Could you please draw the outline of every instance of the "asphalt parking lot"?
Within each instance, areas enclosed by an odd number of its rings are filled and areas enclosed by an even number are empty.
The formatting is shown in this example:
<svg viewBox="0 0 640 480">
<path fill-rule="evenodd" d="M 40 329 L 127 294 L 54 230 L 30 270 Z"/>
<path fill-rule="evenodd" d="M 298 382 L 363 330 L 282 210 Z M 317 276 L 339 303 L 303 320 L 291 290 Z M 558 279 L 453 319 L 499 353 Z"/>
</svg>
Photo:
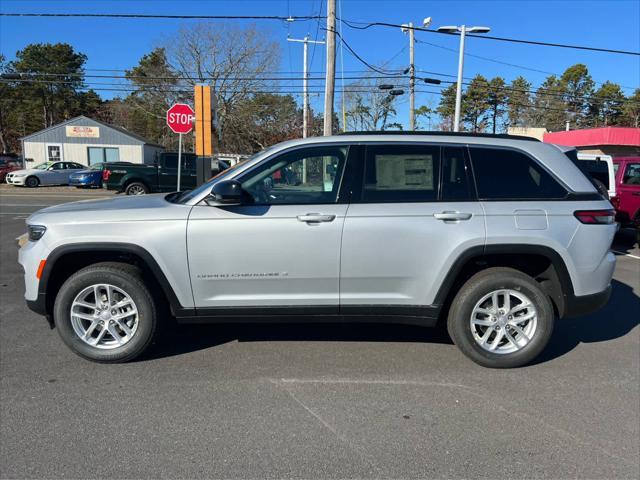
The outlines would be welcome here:
<svg viewBox="0 0 640 480">
<path fill-rule="evenodd" d="M 46 205 L 106 195 L 101 191 L 77 191 L 67 188 L 28 190 L 4 186 L 0 187 L 0 476 L 4 478 L 268 478 L 434 478 L 640 478 L 640 253 L 629 231 L 619 234 L 613 248 L 618 254 L 613 296 L 607 307 L 592 316 L 559 321 L 550 345 L 534 365 L 514 370 L 490 370 L 474 365 L 461 354 L 441 329 L 374 325 L 285 325 L 181 327 L 142 361 L 124 365 L 97 365 L 71 354 L 42 318 L 30 312 L 24 304 L 22 275 L 14 239 L 23 232 L 26 215 Z"/>
</svg>

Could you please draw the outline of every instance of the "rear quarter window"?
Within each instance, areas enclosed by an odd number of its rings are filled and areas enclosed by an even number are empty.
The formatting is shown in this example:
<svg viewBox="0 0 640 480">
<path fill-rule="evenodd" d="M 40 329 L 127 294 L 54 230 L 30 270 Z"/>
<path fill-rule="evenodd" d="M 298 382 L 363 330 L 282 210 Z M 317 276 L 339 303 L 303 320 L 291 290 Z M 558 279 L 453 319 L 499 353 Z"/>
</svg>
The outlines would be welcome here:
<svg viewBox="0 0 640 480">
<path fill-rule="evenodd" d="M 479 198 L 486 200 L 524 200 L 547 199 L 563 199 L 567 194 L 566 189 L 561 185 L 543 168 L 534 160 L 523 153 L 516 150 L 470 147 L 470 154 Z"/>
</svg>

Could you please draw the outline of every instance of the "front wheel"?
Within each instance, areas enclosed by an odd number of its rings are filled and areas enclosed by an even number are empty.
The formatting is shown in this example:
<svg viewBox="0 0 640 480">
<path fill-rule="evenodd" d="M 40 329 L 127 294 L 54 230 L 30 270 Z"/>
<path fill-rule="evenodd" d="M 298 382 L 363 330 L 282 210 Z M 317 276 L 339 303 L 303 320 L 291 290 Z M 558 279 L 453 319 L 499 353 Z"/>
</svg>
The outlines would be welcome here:
<svg viewBox="0 0 640 480">
<path fill-rule="evenodd" d="M 39 187 L 37 186 L 41 183 L 40 182 L 38 178 L 34 176 L 31 176 L 26 179 L 25 184 L 27 187 L 32 188 Z"/>
<path fill-rule="evenodd" d="M 156 307 L 152 296 L 143 281 L 138 269 L 130 265 L 113 262 L 105 262 L 86 267 L 73 274 L 61 287 L 56 297 L 54 307 L 54 321 L 62 340 L 75 353 L 89 360 L 106 363 L 116 363 L 130 361 L 142 354 L 148 347 L 156 335 L 158 319 Z"/>
<path fill-rule="evenodd" d="M 532 361 L 546 346 L 552 333 L 554 322 L 554 311 L 549 298 L 534 279 L 519 271 L 508 268 L 491 268 L 476 274 L 465 283 L 457 294 L 450 309 L 447 326 L 450 336 L 463 353 L 475 362 L 483 366 L 494 368 L 510 368 L 522 366 Z"/>
</svg>

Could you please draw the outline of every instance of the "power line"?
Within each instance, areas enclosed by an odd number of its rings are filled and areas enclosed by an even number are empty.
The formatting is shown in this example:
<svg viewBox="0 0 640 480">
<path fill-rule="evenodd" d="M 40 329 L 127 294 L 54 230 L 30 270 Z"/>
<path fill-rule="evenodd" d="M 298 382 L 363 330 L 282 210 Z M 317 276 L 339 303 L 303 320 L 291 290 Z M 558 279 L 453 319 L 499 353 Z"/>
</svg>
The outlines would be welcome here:
<svg viewBox="0 0 640 480">
<path fill-rule="evenodd" d="M 466 36 L 490 40 L 499 41 L 522 44 L 528 44 L 540 46 L 575 49 L 589 51 L 629 55 L 640 56 L 640 52 L 615 49 L 556 43 L 531 40 L 518 39 L 485 35 L 466 34 Z M 345 23 L 350 28 L 355 29 L 364 30 L 374 26 L 380 26 L 398 28 L 402 28 L 402 25 L 383 22 L 372 22 L 368 23 L 348 21 L 340 18 L 340 21 Z M 406 28 L 411 28 L 417 31 L 426 32 L 436 34 L 457 36 L 457 33 L 443 32 L 420 27 L 405 27 Z M 354 24 L 360 24 L 364 26 L 358 26 Z"/>
<path fill-rule="evenodd" d="M 92 13 L 19 13 L 15 12 L 11 13 L 1 12 L 0 16 L 7 17 L 54 17 L 77 18 L 115 18 L 138 19 L 199 19 L 222 20 L 271 20 L 294 21 L 302 21 L 318 19 L 318 16 L 277 16 L 235 15 L 176 15 L 154 14 L 114 14 Z"/>
<path fill-rule="evenodd" d="M 488 57 L 478 55 L 467 52 L 465 52 L 465 57 L 471 57 L 499 64 L 534 72 L 549 75 L 553 75 L 561 78 L 562 74 L 547 71 L 516 64 L 503 61 Z M 438 48 L 458 54 L 458 50 L 441 45 L 416 39 L 416 42 Z M 620 85 L 621 88 L 628 89 L 633 89 L 637 87 L 634 87 Z M 602 82 L 594 81 L 595 84 L 601 85 L 607 82 Z"/>
</svg>

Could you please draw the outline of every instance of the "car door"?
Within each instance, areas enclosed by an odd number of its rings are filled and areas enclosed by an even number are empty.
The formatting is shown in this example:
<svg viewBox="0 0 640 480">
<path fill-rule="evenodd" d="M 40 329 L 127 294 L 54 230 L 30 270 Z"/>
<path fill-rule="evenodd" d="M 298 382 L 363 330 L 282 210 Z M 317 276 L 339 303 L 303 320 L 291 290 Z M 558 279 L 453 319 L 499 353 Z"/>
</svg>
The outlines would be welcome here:
<svg viewBox="0 0 640 480">
<path fill-rule="evenodd" d="M 363 168 L 354 185 L 353 195 L 345 221 L 341 254 L 340 302 L 342 313 L 390 313 L 417 316 L 430 316 L 431 305 L 443 300 L 436 298 L 441 283 L 456 259 L 467 249 L 483 246 L 485 241 L 485 226 L 483 209 L 476 200 L 465 147 L 414 143 L 368 145 L 364 154 Z"/>
<path fill-rule="evenodd" d="M 348 150 L 346 146 L 329 145 L 299 148 L 275 155 L 237 178 L 242 184 L 244 201 L 238 206 L 218 206 L 201 203 L 192 209 L 187 226 L 187 245 L 194 300 L 199 312 L 231 308 L 234 315 L 258 310 L 262 313 L 337 313 L 339 298 L 339 271 L 341 234 L 347 207 L 341 181 L 347 160 Z"/>
<path fill-rule="evenodd" d="M 40 177 L 40 181 L 42 185 L 57 185 L 65 183 L 65 177 L 67 174 L 66 166 L 64 162 L 56 162 L 47 169 Z"/>
<path fill-rule="evenodd" d="M 626 223 L 634 220 L 635 216 L 640 213 L 640 159 L 637 161 L 627 161 L 621 162 L 621 168 L 620 181 L 618 185 L 618 205 L 622 216 L 621 220 Z"/>
</svg>

